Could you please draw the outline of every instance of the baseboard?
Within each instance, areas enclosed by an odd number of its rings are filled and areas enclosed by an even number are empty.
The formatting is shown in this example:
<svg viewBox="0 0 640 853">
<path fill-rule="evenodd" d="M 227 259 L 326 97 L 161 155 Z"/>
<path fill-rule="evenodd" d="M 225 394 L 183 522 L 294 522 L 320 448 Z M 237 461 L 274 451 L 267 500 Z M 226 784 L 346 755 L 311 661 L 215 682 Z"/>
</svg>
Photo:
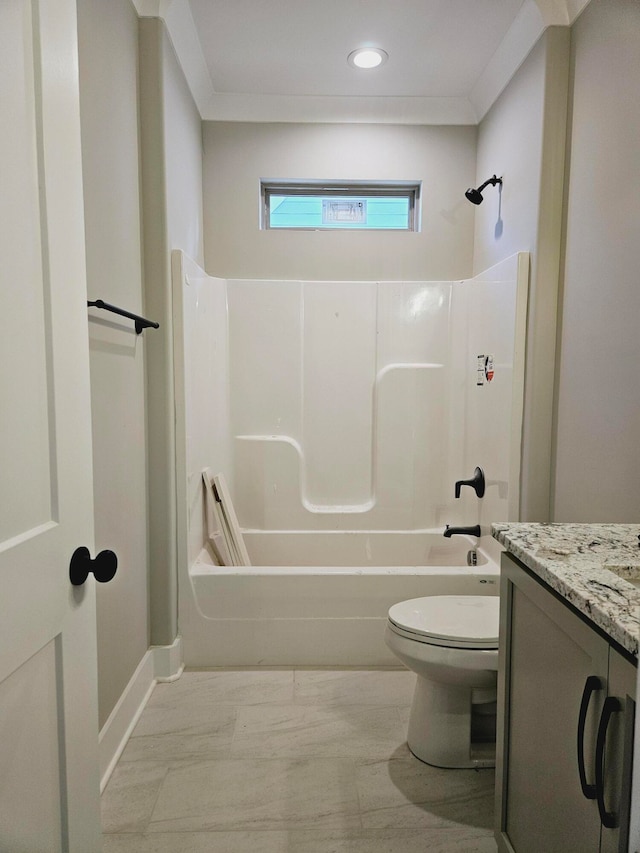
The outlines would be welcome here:
<svg viewBox="0 0 640 853">
<path fill-rule="evenodd" d="M 183 671 L 181 638 L 179 636 L 171 646 L 152 646 L 144 655 L 121 696 L 99 734 L 100 791 L 103 791 L 126 745 L 129 738 L 157 683 L 176 680 Z"/>
<path fill-rule="evenodd" d="M 154 654 L 154 671 L 155 677 L 158 682 L 170 682 L 175 680 L 180 677 L 184 668 L 182 643 L 182 639 L 179 635 L 171 646 L 155 646 L 150 649 Z"/>
</svg>

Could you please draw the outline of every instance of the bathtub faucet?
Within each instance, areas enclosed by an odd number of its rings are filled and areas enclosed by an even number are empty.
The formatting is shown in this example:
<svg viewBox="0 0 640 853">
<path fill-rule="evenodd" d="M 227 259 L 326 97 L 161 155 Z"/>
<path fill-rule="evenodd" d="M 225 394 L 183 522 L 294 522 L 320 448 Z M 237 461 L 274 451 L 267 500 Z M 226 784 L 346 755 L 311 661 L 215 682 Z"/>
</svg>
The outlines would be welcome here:
<svg viewBox="0 0 640 853">
<path fill-rule="evenodd" d="M 451 527 L 447 524 L 443 534 L 445 538 L 449 538 L 453 535 L 459 534 L 464 535 L 471 535 L 477 537 L 481 537 L 481 530 L 480 525 L 465 527 Z"/>
<path fill-rule="evenodd" d="M 469 486 L 473 488 L 478 498 L 482 498 L 484 496 L 486 486 L 484 472 L 480 467 L 476 467 L 472 478 L 468 480 L 455 481 L 455 497 L 456 499 L 460 498 L 461 486 Z"/>
</svg>

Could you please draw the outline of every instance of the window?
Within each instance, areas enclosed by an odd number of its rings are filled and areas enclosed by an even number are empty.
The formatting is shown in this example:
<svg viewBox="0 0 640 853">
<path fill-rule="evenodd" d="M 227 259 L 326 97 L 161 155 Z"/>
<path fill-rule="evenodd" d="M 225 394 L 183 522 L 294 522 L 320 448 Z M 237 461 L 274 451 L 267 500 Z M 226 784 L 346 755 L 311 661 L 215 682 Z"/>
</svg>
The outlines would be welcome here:
<svg viewBox="0 0 640 853">
<path fill-rule="evenodd" d="M 328 184 L 318 182 L 292 183 L 273 181 L 261 181 L 262 209 L 262 229 L 324 230 L 346 229 L 357 230 L 387 230 L 418 231 L 420 184 L 416 182 L 411 183 L 339 182 Z"/>
</svg>

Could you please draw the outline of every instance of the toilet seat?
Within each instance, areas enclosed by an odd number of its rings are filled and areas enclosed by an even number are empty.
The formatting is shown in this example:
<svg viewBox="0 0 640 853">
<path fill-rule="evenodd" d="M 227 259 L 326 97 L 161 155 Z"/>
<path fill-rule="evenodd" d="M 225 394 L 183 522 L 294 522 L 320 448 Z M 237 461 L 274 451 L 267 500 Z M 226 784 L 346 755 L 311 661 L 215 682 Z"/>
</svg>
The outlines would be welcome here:
<svg viewBox="0 0 640 853">
<path fill-rule="evenodd" d="M 412 640 L 423 643 L 454 648 L 485 649 L 497 649 L 499 628 L 499 596 L 447 595 L 449 596 L 430 596 L 404 601 L 392 606 L 389 611 L 389 627 L 394 633 Z"/>
</svg>

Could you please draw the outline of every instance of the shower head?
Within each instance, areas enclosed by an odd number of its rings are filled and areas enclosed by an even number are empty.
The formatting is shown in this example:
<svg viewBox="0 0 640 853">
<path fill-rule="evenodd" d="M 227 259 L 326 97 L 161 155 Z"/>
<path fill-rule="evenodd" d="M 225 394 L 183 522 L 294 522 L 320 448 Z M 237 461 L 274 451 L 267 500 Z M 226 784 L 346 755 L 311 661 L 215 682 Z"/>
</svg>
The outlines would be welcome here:
<svg viewBox="0 0 640 853">
<path fill-rule="evenodd" d="M 472 203 L 476 205 L 481 204 L 483 200 L 482 191 L 484 188 L 490 184 L 494 186 L 497 184 L 502 184 L 502 178 L 497 178 L 495 174 L 492 177 L 480 185 L 477 189 L 469 188 L 465 193 L 465 197 Z"/>
<path fill-rule="evenodd" d="M 470 188 L 465 192 L 465 196 L 472 204 L 479 205 L 483 201 L 483 197 L 479 189 Z"/>
</svg>

